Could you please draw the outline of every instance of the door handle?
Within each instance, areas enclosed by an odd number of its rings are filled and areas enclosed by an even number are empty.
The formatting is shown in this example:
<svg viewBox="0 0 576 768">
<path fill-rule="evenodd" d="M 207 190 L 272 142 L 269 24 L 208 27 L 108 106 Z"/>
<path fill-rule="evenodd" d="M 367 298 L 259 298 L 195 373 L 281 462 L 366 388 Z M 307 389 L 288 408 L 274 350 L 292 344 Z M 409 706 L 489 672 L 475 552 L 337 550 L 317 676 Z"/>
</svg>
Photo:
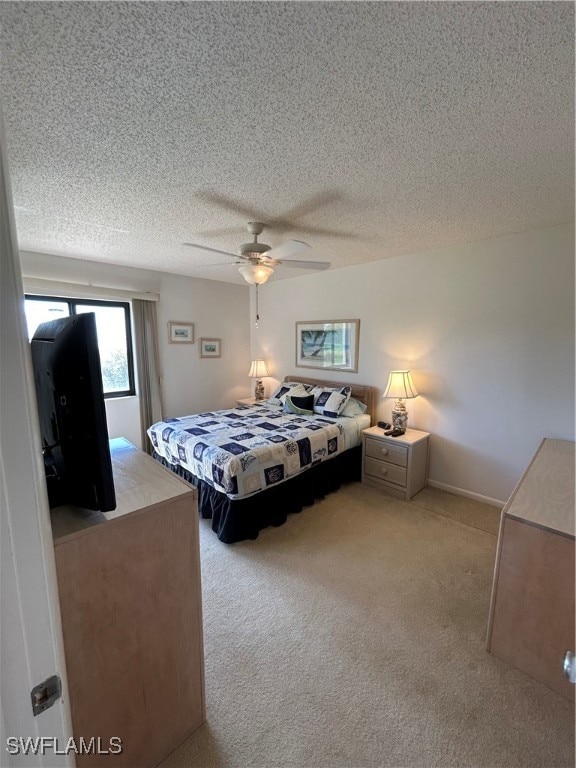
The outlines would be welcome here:
<svg viewBox="0 0 576 768">
<path fill-rule="evenodd" d="M 567 651 L 564 657 L 563 663 L 563 667 L 564 673 L 570 683 L 576 684 L 576 654 L 572 651 Z"/>
</svg>

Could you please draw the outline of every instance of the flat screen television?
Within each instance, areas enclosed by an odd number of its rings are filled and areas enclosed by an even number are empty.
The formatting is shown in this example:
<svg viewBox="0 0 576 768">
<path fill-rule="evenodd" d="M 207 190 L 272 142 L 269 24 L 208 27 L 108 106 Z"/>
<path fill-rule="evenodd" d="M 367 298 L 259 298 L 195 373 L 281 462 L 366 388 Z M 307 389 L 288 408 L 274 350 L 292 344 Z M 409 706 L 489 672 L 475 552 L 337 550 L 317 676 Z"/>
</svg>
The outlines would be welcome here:
<svg viewBox="0 0 576 768">
<path fill-rule="evenodd" d="M 31 347 L 47 487 L 50 507 L 68 504 L 93 510 L 110 511 L 116 509 L 116 504 L 97 337 L 95 313 L 85 313 L 57 319 L 40 325 L 33 336 Z"/>
</svg>

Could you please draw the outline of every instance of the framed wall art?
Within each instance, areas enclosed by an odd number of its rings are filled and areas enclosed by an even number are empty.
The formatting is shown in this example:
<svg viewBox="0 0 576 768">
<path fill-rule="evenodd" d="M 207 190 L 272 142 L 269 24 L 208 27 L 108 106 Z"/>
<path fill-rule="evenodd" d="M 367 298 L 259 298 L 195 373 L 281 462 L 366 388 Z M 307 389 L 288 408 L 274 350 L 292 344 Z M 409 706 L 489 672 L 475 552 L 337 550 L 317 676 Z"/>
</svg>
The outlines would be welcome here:
<svg viewBox="0 0 576 768">
<path fill-rule="evenodd" d="M 213 338 L 199 338 L 199 353 L 201 358 L 217 358 L 221 356 L 221 340 Z"/>
<path fill-rule="evenodd" d="M 169 336 L 169 343 L 186 344 L 190 344 L 194 343 L 194 328 L 193 324 L 173 321 L 168 322 Z"/>
<path fill-rule="evenodd" d="M 358 371 L 359 320 L 335 320 L 331 321 L 296 321 L 296 366 L 308 368 L 354 372 Z"/>
</svg>

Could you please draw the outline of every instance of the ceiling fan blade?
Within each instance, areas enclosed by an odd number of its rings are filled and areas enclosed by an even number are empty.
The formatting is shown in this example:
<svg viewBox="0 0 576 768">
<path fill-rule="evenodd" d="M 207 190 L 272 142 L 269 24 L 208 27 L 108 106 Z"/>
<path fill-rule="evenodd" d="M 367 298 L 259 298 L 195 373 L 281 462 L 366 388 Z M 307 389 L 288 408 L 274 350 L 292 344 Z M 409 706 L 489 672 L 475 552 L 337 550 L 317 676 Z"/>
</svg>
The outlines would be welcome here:
<svg viewBox="0 0 576 768">
<path fill-rule="evenodd" d="M 240 266 L 246 263 L 243 261 L 237 261 L 235 262 L 229 261 L 225 262 L 217 262 L 199 265 L 196 265 L 202 268 L 206 267 L 210 268 L 218 266 L 233 266 L 237 265 Z"/>
<path fill-rule="evenodd" d="M 239 258 L 238 254 L 235 254 L 217 249 L 211 248 L 203 245 L 192 243 L 185 242 L 181 245 L 192 247 L 211 252 L 232 257 L 233 258 Z"/>
<path fill-rule="evenodd" d="M 302 241 L 296 240 L 289 240 L 267 251 L 263 254 L 265 258 L 276 260 L 285 258 L 292 255 L 296 255 L 310 248 L 308 244 Z"/>
<path fill-rule="evenodd" d="M 298 268 L 316 270 L 325 270 L 331 267 L 331 262 L 309 261 L 305 261 L 293 260 L 289 259 L 289 260 L 276 261 L 275 263 L 280 264 L 284 266 Z"/>
</svg>

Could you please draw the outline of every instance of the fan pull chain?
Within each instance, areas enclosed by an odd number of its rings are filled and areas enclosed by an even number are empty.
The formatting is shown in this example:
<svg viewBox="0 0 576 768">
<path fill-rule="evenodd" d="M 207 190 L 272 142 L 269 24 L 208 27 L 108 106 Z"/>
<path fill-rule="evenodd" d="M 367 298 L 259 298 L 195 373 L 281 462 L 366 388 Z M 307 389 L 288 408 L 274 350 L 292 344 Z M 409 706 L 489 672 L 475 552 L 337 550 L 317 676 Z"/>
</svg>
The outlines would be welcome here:
<svg viewBox="0 0 576 768">
<path fill-rule="evenodd" d="M 257 282 L 255 286 L 256 296 L 256 316 L 255 327 L 258 328 L 259 318 L 260 320 L 259 313 L 259 301 L 258 290 L 259 286 Z"/>
</svg>

